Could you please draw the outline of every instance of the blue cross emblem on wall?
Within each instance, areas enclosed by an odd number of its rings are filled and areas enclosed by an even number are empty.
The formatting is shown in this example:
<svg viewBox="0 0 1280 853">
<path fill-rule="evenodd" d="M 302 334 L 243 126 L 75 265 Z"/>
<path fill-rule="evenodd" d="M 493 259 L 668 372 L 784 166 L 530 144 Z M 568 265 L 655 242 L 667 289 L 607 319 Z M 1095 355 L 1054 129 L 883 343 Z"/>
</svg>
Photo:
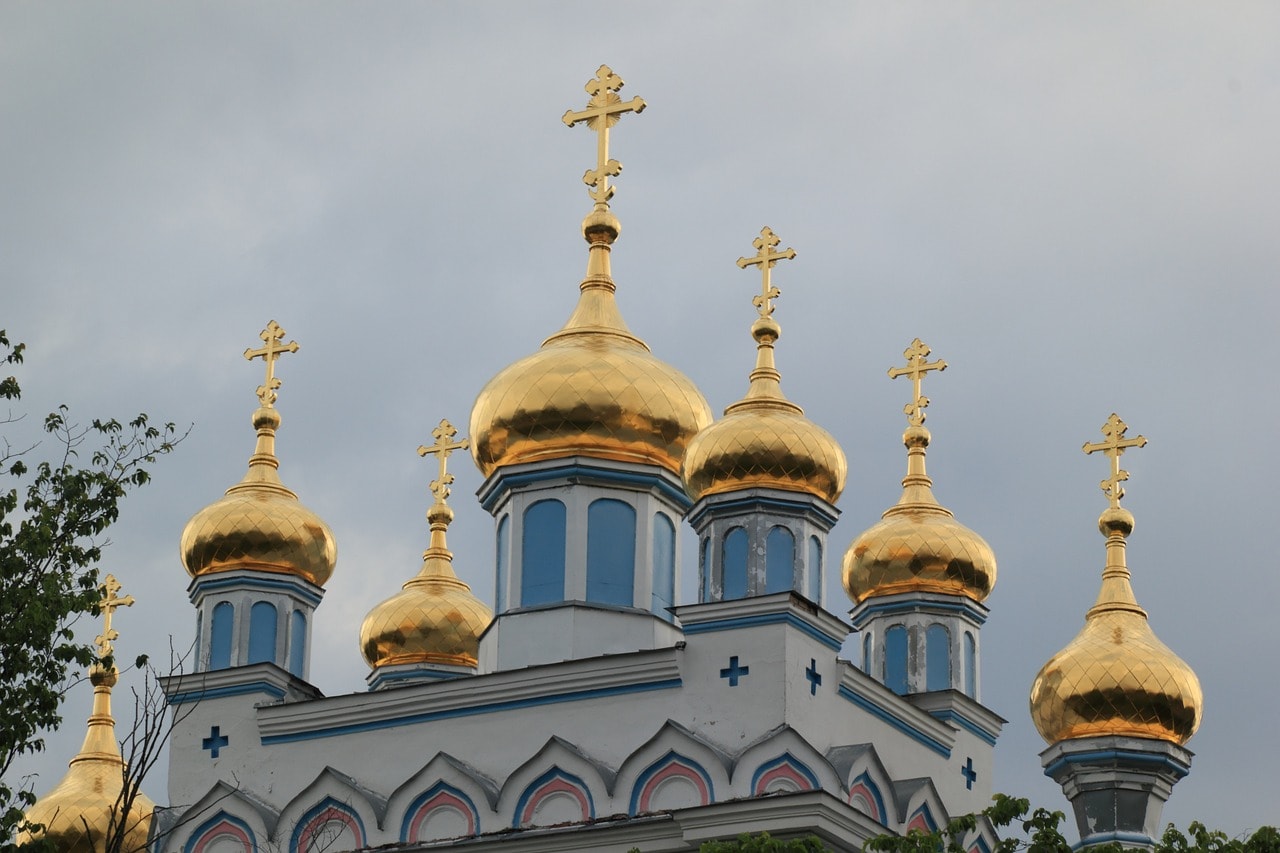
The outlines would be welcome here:
<svg viewBox="0 0 1280 853">
<path fill-rule="evenodd" d="M 720 670 L 720 678 L 727 678 L 729 682 L 729 686 L 734 687 L 738 686 L 739 679 L 749 674 L 749 666 L 739 666 L 739 657 L 735 655 L 730 658 L 728 667 Z"/>
<path fill-rule="evenodd" d="M 810 683 L 811 695 L 816 695 L 816 691 L 818 687 L 822 682 L 822 676 L 817 672 L 816 665 L 816 659 L 811 658 L 810 666 L 805 671 L 805 677 Z"/>
<path fill-rule="evenodd" d="M 202 740 L 202 748 L 211 752 L 211 758 L 215 759 L 219 757 L 220 750 L 229 745 L 229 737 L 221 734 L 219 726 L 212 726 L 210 735 Z"/>
<path fill-rule="evenodd" d="M 966 759 L 966 764 L 961 769 L 961 774 L 966 778 L 966 789 L 972 789 L 978 775 L 973 766 L 972 757 Z"/>
</svg>

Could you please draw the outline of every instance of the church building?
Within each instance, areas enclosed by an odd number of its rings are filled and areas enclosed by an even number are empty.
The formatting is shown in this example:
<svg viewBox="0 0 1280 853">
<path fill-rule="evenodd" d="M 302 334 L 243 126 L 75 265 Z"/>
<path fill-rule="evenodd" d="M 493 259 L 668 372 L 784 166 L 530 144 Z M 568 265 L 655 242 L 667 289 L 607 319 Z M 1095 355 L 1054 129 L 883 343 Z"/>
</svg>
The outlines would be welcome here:
<svg viewBox="0 0 1280 853">
<path fill-rule="evenodd" d="M 900 496 L 886 482 L 882 519 L 852 519 L 861 534 L 832 536 L 848 468 L 842 447 L 785 395 L 775 355 L 782 333 L 775 312 L 791 250 L 767 227 L 737 264 L 759 280 L 744 394 L 717 419 L 698 387 L 627 326 L 616 303 L 611 253 L 622 229 L 610 205 L 620 164 L 609 156 L 610 129 L 646 103 L 620 97 L 623 81 L 604 65 L 587 85 L 588 105 L 563 117 L 596 132 L 598 160 L 585 177 L 592 205 L 581 227 L 588 254 L 576 304 L 563 327 L 479 389 L 465 433 L 444 419 L 419 453 L 437 464 L 422 569 L 368 613 L 357 635 L 369 672 L 365 688 L 327 697 L 311 684 L 311 639 L 327 581 L 338 567 L 332 531 L 280 480 L 277 450 L 281 358 L 299 348 L 273 320 L 245 356 L 266 364 L 252 421 L 257 439 L 243 479 L 192 518 L 180 538 L 197 639 L 194 668 L 163 684 L 174 713 L 166 805 L 139 804 L 124 850 L 160 853 L 331 853 L 369 849 L 501 851 L 695 851 L 706 841 L 765 831 L 782 838 L 814 834 L 833 851 L 856 851 L 875 835 L 936 829 L 991 802 L 993 756 L 1005 719 L 982 703 L 982 631 L 998 570 L 992 548 L 937 500 L 928 474 L 925 382 L 948 366 L 917 338 L 888 375 L 909 380 Z M 1045 770 L 1063 785 L 1087 843 L 1115 840 L 1147 847 L 1159 833 L 1160 806 L 1191 763 L 1184 744 L 1198 726 L 1201 699 L 1194 673 L 1154 637 L 1129 585 L 1124 543 L 1134 520 L 1120 505 L 1120 453 L 1137 445 L 1114 415 L 1096 449 L 1112 459 L 1102 591 L 1079 637 L 1045 665 L 1031 693 L 1033 720 L 1046 739 Z M 482 602 L 454 572 L 446 535 L 456 506 L 449 469 L 468 455 L 485 478 L 476 496 L 493 520 L 495 600 Z M 86 821 L 74 821 L 59 788 L 39 801 L 60 850 L 104 850 Z M 99 666 L 90 736 L 67 777 L 84 770 L 88 751 L 121 765 L 108 730 L 111 673 Z M 963 844 L 974 853 L 990 853 L 998 838 L 981 821 Z M 824 577 L 839 571 L 849 601 L 824 601 Z M 697 599 L 678 601 L 681 571 L 697 572 Z M 681 566 L 681 537 L 695 536 L 697 565 Z M 309 382 L 301 357 L 286 360 L 291 382 Z M 838 652 L 856 632 L 854 661 Z"/>
</svg>

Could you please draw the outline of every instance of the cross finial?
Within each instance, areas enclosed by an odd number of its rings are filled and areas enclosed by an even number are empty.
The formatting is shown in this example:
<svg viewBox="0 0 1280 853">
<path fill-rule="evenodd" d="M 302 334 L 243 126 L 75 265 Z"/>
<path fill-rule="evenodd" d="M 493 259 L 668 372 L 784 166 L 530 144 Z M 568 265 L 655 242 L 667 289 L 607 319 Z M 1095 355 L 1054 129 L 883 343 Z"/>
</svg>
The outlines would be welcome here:
<svg viewBox="0 0 1280 853">
<path fill-rule="evenodd" d="M 1119 507 L 1119 501 L 1126 493 L 1120 484 L 1129 479 L 1129 472 L 1119 468 L 1120 457 L 1129 447 L 1143 447 L 1147 442 L 1146 438 L 1140 435 L 1133 438 L 1124 438 L 1128 426 L 1117 414 L 1112 413 L 1101 428 L 1105 441 L 1097 443 L 1085 443 L 1082 448 L 1083 452 L 1090 454 L 1101 451 L 1111 459 L 1111 476 L 1101 481 L 1100 486 L 1113 508 Z"/>
<path fill-rule="evenodd" d="M 590 187 L 589 194 L 598 205 L 605 205 L 613 196 L 614 188 L 609 185 L 609 178 L 620 174 L 622 167 L 618 161 L 609 159 L 608 152 L 609 129 L 616 125 L 623 113 L 630 112 L 641 113 L 647 105 L 642 98 L 634 97 L 631 101 L 623 102 L 617 93 L 624 85 L 624 81 L 606 65 L 601 65 L 593 79 L 587 82 L 584 88 L 591 97 L 586 108 L 578 113 L 568 109 L 561 118 L 569 128 L 582 121 L 598 135 L 597 168 L 585 171 L 583 181 Z"/>
<path fill-rule="evenodd" d="M 925 420 L 924 410 L 929 404 L 929 399 L 921 394 L 921 384 L 925 373 L 934 370 L 941 371 L 946 369 L 947 363 L 942 360 L 926 362 L 932 350 L 917 337 L 904 352 L 907 362 L 906 368 L 890 368 L 888 374 L 891 379 L 901 376 L 910 376 L 913 383 L 913 401 L 905 405 L 903 410 L 911 426 L 921 427 Z"/>
<path fill-rule="evenodd" d="M 259 336 L 264 342 L 264 346 L 258 349 L 249 348 L 244 351 L 245 358 L 251 361 L 256 358 L 263 358 L 266 365 L 266 378 L 264 384 L 255 389 L 263 408 L 271 408 L 278 397 L 275 392 L 280 386 L 282 381 L 274 376 L 274 363 L 285 352 L 296 353 L 300 347 L 296 341 L 285 344 L 280 343 L 286 335 L 285 331 L 276 321 L 271 320 Z"/>
<path fill-rule="evenodd" d="M 113 574 L 108 574 L 99 588 L 104 595 L 97 603 L 97 609 L 103 617 L 103 632 L 96 637 L 94 642 L 100 661 L 105 661 L 114 655 L 113 641 L 118 638 L 118 632 L 111 627 L 114 611 L 121 606 L 132 606 L 135 602 L 134 596 L 116 597 L 122 586 Z"/>
<path fill-rule="evenodd" d="M 753 298 L 753 303 L 757 308 L 761 317 L 767 317 L 773 313 L 774 307 L 771 300 L 780 296 L 780 290 L 771 283 L 771 269 L 778 260 L 793 259 L 797 253 L 791 248 L 778 252 L 774 251 L 780 243 L 780 239 L 767 225 L 761 229 L 760 236 L 753 240 L 753 245 L 757 250 L 757 255 L 750 257 L 740 257 L 736 262 L 740 269 L 745 269 L 752 264 L 761 266 L 762 280 L 761 293 Z"/>
<path fill-rule="evenodd" d="M 439 477 L 430 483 L 430 489 L 438 504 L 444 504 L 450 493 L 449 487 L 454 481 L 454 475 L 447 473 L 447 458 L 454 450 L 467 449 L 470 441 L 465 438 L 455 442 L 449 442 L 457 433 L 457 429 L 446 419 L 442 419 L 439 424 L 432 432 L 435 441 L 431 446 L 423 445 L 418 448 L 419 457 L 424 457 L 428 454 L 436 454 L 439 464 Z"/>
</svg>

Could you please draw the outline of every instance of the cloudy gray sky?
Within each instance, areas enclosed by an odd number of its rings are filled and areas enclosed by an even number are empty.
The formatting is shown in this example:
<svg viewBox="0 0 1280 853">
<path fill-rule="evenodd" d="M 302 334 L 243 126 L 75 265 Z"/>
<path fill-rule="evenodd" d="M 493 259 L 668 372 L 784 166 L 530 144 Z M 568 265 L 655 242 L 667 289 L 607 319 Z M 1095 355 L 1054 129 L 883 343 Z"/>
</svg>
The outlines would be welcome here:
<svg viewBox="0 0 1280 853">
<path fill-rule="evenodd" d="M 1280 412 L 1268 343 L 1280 317 L 1280 6 L 1242 3 L 811 3 L 786 12 L 780 3 L 338 4 L 10 4 L 0 5 L 0 327 L 29 345 L 23 408 L 36 416 L 64 401 L 83 418 L 141 412 L 195 427 L 179 453 L 158 465 L 154 483 L 128 501 L 104 563 L 140 601 L 118 619 L 123 655 L 189 643 L 195 627 L 177 544 L 185 520 L 240 478 L 254 439 L 249 422 L 262 372 L 239 355 L 273 317 L 303 346 L 279 366 L 282 476 L 336 531 L 340 564 L 319 613 L 312 675 L 328 694 L 364 689 L 357 635 L 362 616 L 419 568 L 431 468 L 413 453 L 442 416 L 464 425 L 483 382 L 557 329 L 571 309 L 586 260 L 578 224 L 590 205 L 580 175 L 595 162 L 591 134 L 560 122 L 600 63 L 610 63 L 650 108 L 619 125 L 611 153 L 625 164 L 613 208 L 624 225 L 613 263 L 624 315 L 657 354 L 693 377 L 717 412 L 746 389 L 756 276 L 733 266 L 765 223 L 799 254 L 776 271 L 784 389 L 844 444 L 852 472 L 830 548 L 838 554 L 898 496 L 907 385 L 884 375 L 916 335 L 952 366 L 926 383 L 937 496 L 994 546 L 1001 571 L 983 638 L 985 703 L 1010 720 L 998 749 L 995 787 L 1064 809 L 1059 788 L 1042 777 L 1026 694 L 1039 665 L 1074 636 L 1098 588 L 1104 545 L 1095 528 L 1106 462 L 1079 451 L 1114 409 L 1151 443 L 1125 457 L 1136 527 L 1129 553 L 1136 591 L 1158 635 L 1198 671 L 1207 699 L 1192 774 L 1177 786 L 1165 816 L 1182 824 L 1198 818 L 1234 833 L 1279 818 L 1273 777 L 1280 754 L 1275 499 Z M 457 465 L 451 542 L 460 574 L 491 602 L 491 519 L 470 499 L 481 478 L 471 465 Z M 86 688 L 67 702 L 67 725 L 30 769 L 47 790 L 78 746 L 90 700 Z M 848 609 L 832 566 L 827 607 Z"/>
</svg>

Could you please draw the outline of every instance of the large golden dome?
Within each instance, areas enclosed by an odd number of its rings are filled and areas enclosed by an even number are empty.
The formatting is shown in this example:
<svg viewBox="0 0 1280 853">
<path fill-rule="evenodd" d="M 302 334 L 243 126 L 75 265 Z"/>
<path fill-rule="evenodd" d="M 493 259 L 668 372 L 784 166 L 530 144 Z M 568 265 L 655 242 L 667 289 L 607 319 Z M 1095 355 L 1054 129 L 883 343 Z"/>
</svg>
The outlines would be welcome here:
<svg viewBox="0 0 1280 853">
<path fill-rule="evenodd" d="M 360 649 L 371 668 L 401 664 L 421 663 L 476 667 L 478 658 L 479 638 L 492 620 L 493 613 L 454 572 L 451 565 L 452 556 L 444 544 L 444 529 L 452 518 L 452 510 L 437 503 L 428 514 L 432 529 L 432 546 L 425 552 L 421 572 L 403 585 L 402 591 L 379 604 L 365 617 L 360 634 Z"/>
<path fill-rule="evenodd" d="M 1037 729 L 1048 744 L 1072 738 L 1108 735 L 1123 735 L 1159 739 L 1183 745 L 1199 727 L 1204 698 L 1195 672 L 1153 634 L 1144 611 L 1135 601 L 1125 560 L 1125 539 L 1133 527 L 1133 515 L 1116 506 L 1105 511 L 1098 524 L 1106 537 L 1108 557 L 1101 590 L 1079 634 L 1042 667 L 1033 684 L 1030 696 L 1031 715 Z"/>
<path fill-rule="evenodd" d="M 482 389 L 473 407 L 470 422 L 472 456 L 485 477 L 501 466 L 579 455 L 612 460 L 657 465 L 678 474 L 687 444 L 712 419 L 708 404 L 691 380 L 651 354 L 647 345 L 629 331 L 618 310 L 608 264 L 610 245 L 618 234 L 617 220 L 606 212 L 596 212 L 583 225 L 590 249 L 587 275 L 581 285 L 579 303 L 564 327 L 545 341 L 538 351 L 504 369 Z"/>
<path fill-rule="evenodd" d="M 909 426 L 903 436 L 909 453 L 908 474 L 902 481 L 904 489 L 900 501 L 884 513 L 881 521 L 858 536 L 843 557 L 843 583 L 847 594 L 856 604 L 872 596 L 911 592 L 963 595 L 980 602 L 986 599 L 995 585 L 997 572 L 996 561 L 991 548 L 980 535 L 956 521 L 951 511 L 940 505 L 932 493 L 930 478 L 925 473 L 925 450 L 930 440 L 929 431 L 922 426 Z"/>
<path fill-rule="evenodd" d="M 754 243 L 760 252 L 754 259 L 741 258 L 738 265 L 761 264 L 764 275 L 763 293 L 754 299 L 760 314 L 752 326 L 752 335 L 757 345 L 757 363 L 750 375 L 750 386 L 744 398 L 725 408 L 725 417 L 699 432 L 686 451 L 682 473 L 687 493 L 695 500 L 707 495 L 753 487 L 766 487 L 808 493 L 834 504 L 844 488 L 847 472 L 847 459 L 837 441 L 825 430 L 805 417 L 802 408 L 786 399 L 780 387 L 780 374 L 774 363 L 774 348 L 782 330 L 772 316 L 772 299 L 781 294 L 771 283 L 768 271 L 777 260 L 795 256 L 793 250 L 771 255 L 779 240 L 767 226 Z"/>
<path fill-rule="evenodd" d="M 181 538 L 182 561 L 188 573 L 193 576 L 243 569 L 291 574 L 321 586 L 331 577 L 336 563 L 336 544 L 330 528 L 314 513 L 299 502 L 297 495 L 280 482 L 274 448 L 275 433 L 281 421 L 276 409 L 264 406 L 254 411 L 253 424 L 258 433 L 257 447 L 243 481 L 227 490 L 223 498 L 199 511 L 187 524 Z"/>
</svg>

